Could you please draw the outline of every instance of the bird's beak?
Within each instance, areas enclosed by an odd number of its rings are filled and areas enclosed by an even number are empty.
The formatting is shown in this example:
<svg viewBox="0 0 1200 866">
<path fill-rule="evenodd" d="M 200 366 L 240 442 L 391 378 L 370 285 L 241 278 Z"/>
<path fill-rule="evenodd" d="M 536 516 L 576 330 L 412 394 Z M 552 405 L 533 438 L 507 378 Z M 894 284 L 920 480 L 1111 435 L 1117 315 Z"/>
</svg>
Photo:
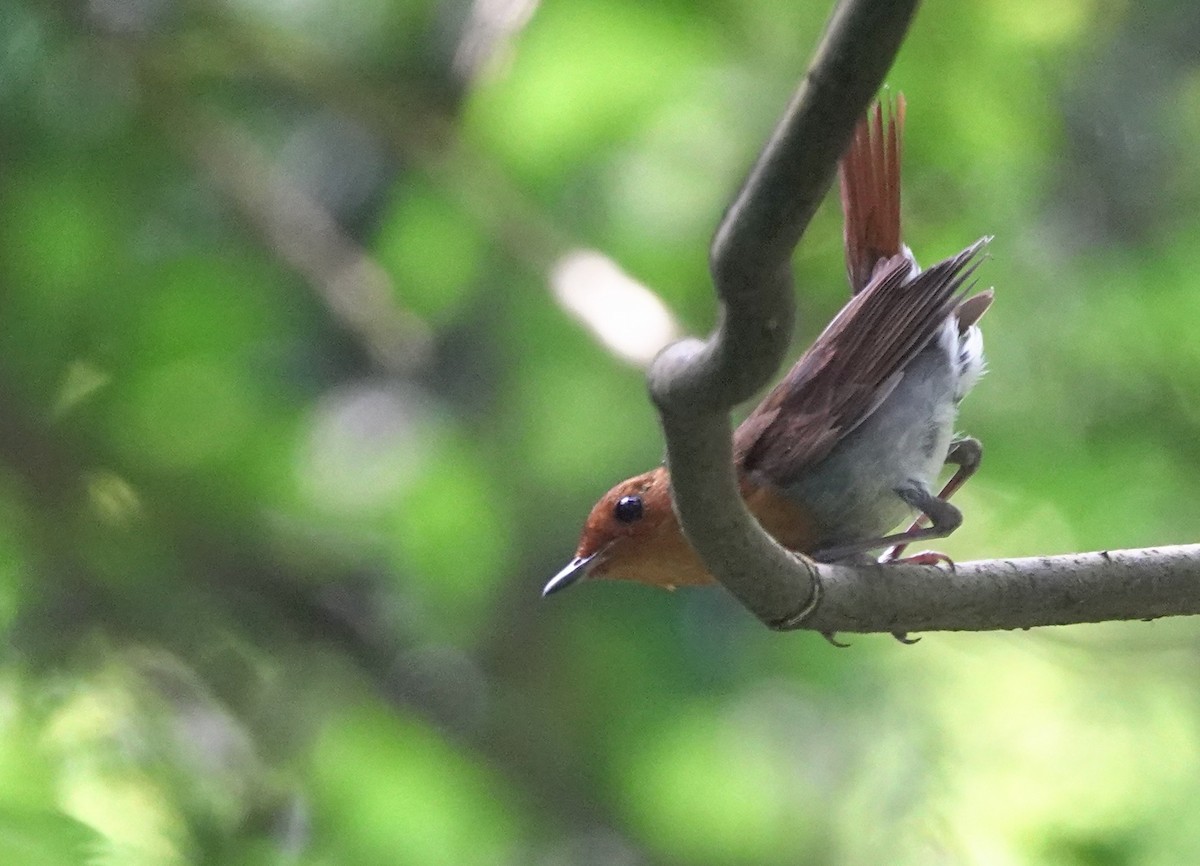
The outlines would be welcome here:
<svg viewBox="0 0 1200 866">
<path fill-rule="evenodd" d="M 541 593 L 544 598 L 569 586 L 586 576 L 592 563 L 596 560 L 598 552 L 591 555 L 572 559 L 564 568 L 548 581 Z"/>
</svg>

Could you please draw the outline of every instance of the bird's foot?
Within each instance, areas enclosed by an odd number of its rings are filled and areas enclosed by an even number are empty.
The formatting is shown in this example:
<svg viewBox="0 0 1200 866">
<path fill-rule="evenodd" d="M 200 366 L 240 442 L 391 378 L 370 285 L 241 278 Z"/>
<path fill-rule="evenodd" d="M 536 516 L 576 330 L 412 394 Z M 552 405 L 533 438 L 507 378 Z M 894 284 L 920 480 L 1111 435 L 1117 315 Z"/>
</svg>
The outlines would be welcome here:
<svg viewBox="0 0 1200 866">
<path fill-rule="evenodd" d="M 836 639 L 836 632 L 821 632 L 823 638 L 833 646 L 840 649 L 847 648 L 851 645 L 845 642 L 842 642 Z"/>
<path fill-rule="evenodd" d="M 948 567 L 951 572 L 956 572 L 955 562 L 946 554 L 935 551 L 923 551 L 907 556 L 902 556 L 895 555 L 895 551 L 890 550 L 879 558 L 878 563 L 883 564 L 904 564 L 937 566 L 944 565 Z"/>
</svg>

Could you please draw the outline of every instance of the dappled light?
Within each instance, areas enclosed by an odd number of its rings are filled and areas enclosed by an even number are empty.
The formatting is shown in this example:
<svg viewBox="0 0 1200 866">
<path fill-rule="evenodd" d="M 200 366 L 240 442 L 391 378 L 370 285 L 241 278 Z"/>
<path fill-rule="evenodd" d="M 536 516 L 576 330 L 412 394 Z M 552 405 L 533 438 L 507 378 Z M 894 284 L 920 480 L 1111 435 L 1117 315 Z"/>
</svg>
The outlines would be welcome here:
<svg viewBox="0 0 1200 866">
<path fill-rule="evenodd" d="M 566 254 L 554 267 L 551 278 L 555 296 L 565 308 L 580 319 L 609 350 L 622 359 L 644 366 L 667 344 L 680 336 L 679 329 L 666 305 L 646 287 L 631 278 L 608 258 L 594 251 L 573 251 Z"/>
</svg>

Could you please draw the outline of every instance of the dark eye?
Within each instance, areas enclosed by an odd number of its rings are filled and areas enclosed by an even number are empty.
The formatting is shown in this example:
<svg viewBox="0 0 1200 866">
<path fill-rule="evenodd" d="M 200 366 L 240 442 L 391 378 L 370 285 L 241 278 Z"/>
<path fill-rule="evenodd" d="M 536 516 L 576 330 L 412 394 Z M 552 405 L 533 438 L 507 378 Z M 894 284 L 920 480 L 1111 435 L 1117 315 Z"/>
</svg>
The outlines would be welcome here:
<svg viewBox="0 0 1200 866">
<path fill-rule="evenodd" d="M 614 510 L 614 514 L 617 520 L 624 523 L 632 523 L 642 518 L 644 510 L 643 501 L 640 496 L 632 495 L 621 497 L 617 502 Z"/>
</svg>

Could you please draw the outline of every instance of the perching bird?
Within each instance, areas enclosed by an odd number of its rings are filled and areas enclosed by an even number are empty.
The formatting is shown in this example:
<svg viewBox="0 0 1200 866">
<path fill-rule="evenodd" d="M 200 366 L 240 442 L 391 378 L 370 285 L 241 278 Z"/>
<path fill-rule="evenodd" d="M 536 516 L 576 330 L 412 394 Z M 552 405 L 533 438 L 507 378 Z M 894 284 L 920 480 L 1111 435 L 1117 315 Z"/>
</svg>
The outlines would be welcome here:
<svg viewBox="0 0 1200 866">
<path fill-rule="evenodd" d="M 742 496 L 764 529 L 785 547 L 821 561 L 836 561 L 894 545 L 888 559 L 909 543 L 944 537 L 961 525 L 962 513 L 946 500 L 977 468 L 982 451 L 977 440 L 953 436 L 958 405 L 984 372 L 982 337 L 977 323 L 992 301 L 991 289 L 966 297 L 962 289 L 975 270 L 986 238 L 922 272 L 900 237 L 900 153 L 905 104 L 901 96 L 887 110 L 878 102 L 860 124 L 839 166 L 847 267 L 853 297 L 788 373 L 735 431 L 733 448 Z M 684 537 L 672 507 L 668 470 L 660 467 L 617 484 L 597 502 L 588 518 L 574 559 L 544 586 L 545 596 L 587 577 L 633 580 L 668 588 L 714 582 Z M 941 468 L 949 462 L 959 468 L 939 495 L 932 492 Z M 928 518 L 929 526 L 888 534 L 915 512 Z M 924 563 L 946 558 L 938 553 L 911 558 Z"/>
</svg>

